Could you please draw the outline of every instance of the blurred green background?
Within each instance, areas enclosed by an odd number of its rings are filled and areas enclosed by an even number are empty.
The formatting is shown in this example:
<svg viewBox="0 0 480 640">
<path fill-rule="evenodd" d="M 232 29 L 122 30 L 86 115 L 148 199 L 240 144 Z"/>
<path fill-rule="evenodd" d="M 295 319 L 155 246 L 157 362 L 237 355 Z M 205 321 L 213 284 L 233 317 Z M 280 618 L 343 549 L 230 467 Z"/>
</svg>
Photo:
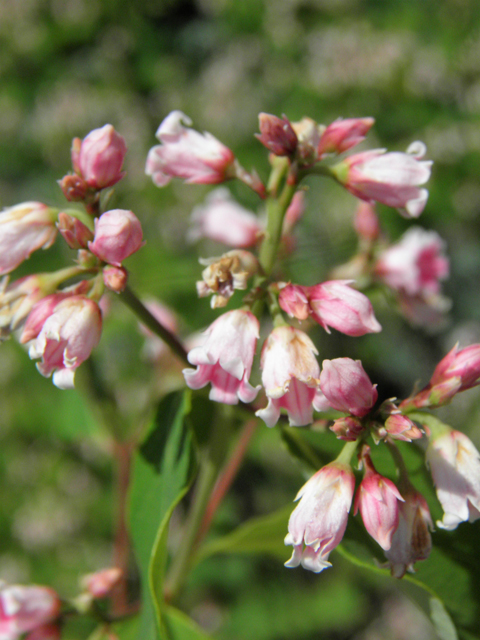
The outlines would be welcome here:
<svg viewBox="0 0 480 640">
<path fill-rule="evenodd" d="M 480 342 L 480 3 L 476 0 L 34 0 L 0 0 L 0 205 L 4 207 L 32 199 L 61 207 L 66 205 L 56 181 L 69 171 L 71 139 L 109 122 L 127 141 L 126 178 L 115 188 L 114 206 L 133 210 L 143 223 L 147 245 L 125 264 L 131 272 L 131 286 L 142 296 L 157 296 L 177 312 L 183 336 L 200 329 L 217 317 L 206 300 L 197 300 L 193 291 L 200 272 L 197 257 L 221 254 L 222 247 L 206 242 L 194 249 L 185 242 L 189 214 L 211 189 L 174 183 L 159 191 L 144 174 L 145 159 L 160 121 L 174 108 L 186 112 L 200 131 L 207 130 L 232 148 L 247 170 L 254 166 L 263 179 L 269 174 L 265 151 L 255 138 L 258 112 L 284 113 L 294 121 L 306 116 L 327 124 L 338 117 L 375 116 L 376 124 L 368 139 L 369 146 L 403 150 L 414 140 L 423 139 L 434 162 L 429 201 L 419 223 L 446 238 L 452 273 L 444 291 L 454 302 L 447 324 L 434 335 L 411 327 L 380 298 L 374 302 L 383 333 L 358 339 L 315 333 L 321 357 L 360 357 L 383 397 L 407 395 L 416 381 L 426 382 L 436 362 L 455 343 Z M 48 583 L 66 595 L 74 595 L 79 575 L 111 564 L 113 470 L 108 442 L 77 391 L 60 391 L 38 374 L 22 348 L 12 340 L 0 347 L 0 416 L 0 578 L 10 581 Z M 276 560 L 235 558 L 215 560 L 198 568 L 184 604 L 189 613 L 222 638 L 268 640 L 329 638 L 392 639 L 436 637 L 421 615 L 406 629 L 405 616 L 415 614 L 393 584 L 366 578 L 333 554 L 334 568 L 319 576 L 284 569 Z M 326 279 L 329 268 L 349 258 L 356 242 L 351 222 L 357 201 L 333 184 L 310 178 L 306 214 L 297 231 L 297 251 L 289 259 L 284 276 L 304 285 Z M 142 359 L 142 339 L 129 312 L 113 299 L 96 360 L 103 377 L 111 384 L 120 406 L 138 431 L 147 399 L 154 391 L 179 384 L 175 374 L 166 379 Z M 303 480 L 302 472 L 286 457 L 275 436 L 260 427 L 253 450 L 220 513 L 216 530 L 227 531 L 249 516 L 267 512 L 291 501 Z M 468 432 L 479 446 L 479 391 L 470 391 L 442 413 L 445 421 Z M 75 255 L 59 241 L 53 250 L 36 254 L 18 270 L 18 275 L 61 267 Z M 412 223 L 380 206 L 382 224 L 394 240 Z M 229 188 L 244 206 L 261 211 L 256 195 L 234 183 Z"/>
</svg>

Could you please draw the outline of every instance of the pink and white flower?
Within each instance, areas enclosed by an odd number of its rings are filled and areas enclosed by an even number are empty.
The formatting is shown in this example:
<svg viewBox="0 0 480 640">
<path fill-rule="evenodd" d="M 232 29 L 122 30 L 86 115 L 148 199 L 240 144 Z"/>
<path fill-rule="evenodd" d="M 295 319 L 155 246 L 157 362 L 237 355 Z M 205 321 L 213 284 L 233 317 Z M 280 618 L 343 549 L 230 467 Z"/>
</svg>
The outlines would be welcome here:
<svg viewBox="0 0 480 640">
<path fill-rule="evenodd" d="M 339 358 L 332 360 L 323 360 L 322 371 L 320 378 L 320 387 L 329 405 L 336 410 L 349 413 L 357 417 L 364 417 L 371 409 L 377 400 L 378 394 L 376 386 L 372 384 L 360 361 L 347 358 Z"/>
<path fill-rule="evenodd" d="M 437 525 L 443 529 L 452 530 L 456 528 L 460 522 L 468 521 L 473 522 L 480 518 L 480 454 L 469 438 L 459 431 L 449 430 L 438 436 L 431 439 L 426 452 L 426 460 L 431 472 L 436 489 L 437 496 L 444 510 L 444 515 L 442 521 L 437 521 Z"/>
<path fill-rule="evenodd" d="M 457 391 L 464 391 L 480 384 L 480 344 L 474 344 L 459 350 L 457 343 L 453 348 L 439 363 L 435 369 L 430 382 L 430 386 L 433 387 L 444 383 L 453 378 L 459 378 L 460 385 Z"/>
<path fill-rule="evenodd" d="M 406 153 L 398 152 L 386 152 L 385 148 L 367 151 L 347 157 L 339 164 L 332 167 L 332 171 L 339 182 L 345 186 L 353 195 L 368 202 L 377 201 L 398 209 L 403 216 L 409 218 L 417 218 L 424 209 L 428 196 L 428 190 L 418 187 L 429 181 L 432 162 L 421 160 L 426 151 L 425 145 L 420 142 L 414 142 L 409 147 Z"/>
<path fill-rule="evenodd" d="M 211 184 L 220 183 L 233 176 L 228 173 L 232 169 L 235 159 L 233 152 L 220 142 L 212 135 L 208 133 L 201 134 L 190 128 L 192 121 L 180 111 L 173 111 L 161 123 L 156 133 L 156 137 L 160 140 L 161 144 L 154 147 L 149 151 L 146 164 L 146 174 L 152 176 L 153 182 L 160 187 L 165 186 L 173 177 L 184 178 L 188 183 Z"/>
<path fill-rule="evenodd" d="M 88 247 L 91 252 L 103 261 L 120 268 L 122 261 L 140 249 L 143 245 L 143 234 L 141 224 L 133 212 L 127 210 L 115 209 L 103 213 L 99 218 L 95 219 L 95 232 L 93 242 L 88 242 Z"/>
<path fill-rule="evenodd" d="M 196 207 L 193 211 L 191 217 L 192 225 L 187 235 L 190 241 L 195 241 L 203 237 L 237 248 L 247 248 L 255 245 L 263 231 L 263 227 L 257 216 L 237 203 L 226 188 L 218 188 L 211 192 L 207 198 L 204 205 Z"/>
<path fill-rule="evenodd" d="M 74 169 L 85 181 L 89 187 L 98 190 L 112 186 L 124 177 L 125 173 L 121 171 L 127 149 L 124 138 L 116 132 L 112 125 L 108 124 L 92 131 L 82 140 L 75 138 L 72 147 L 72 162 Z"/>
<path fill-rule="evenodd" d="M 393 535 L 397 529 L 399 521 L 399 502 L 405 501 L 398 489 L 392 481 L 377 473 L 374 467 L 369 454 L 369 446 L 364 446 L 363 460 L 365 467 L 365 475 L 356 493 L 354 505 L 354 511 L 355 515 L 360 511 L 365 527 L 370 534 L 384 550 L 390 549 Z"/>
<path fill-rule="evenodd" d="M 52 245 L 57 235 L 57 229 L 55 225 L 58 215 L 58 211 L 38 202 L 27 202 L 6 209 L 0 213 L 0 275 L 7 274 L 17 267 L 35 251 L 41 248 L 46 249 Z"/>
<path fill-rule="evenodd" d="M 290 326 L 281 326 L 272 330 L 263 347 L 261 356 L 262 380 L 268 400 L 267 407 L 256 412 L 257 416 L 261 417 L 269 427 L 273 427 L 279 419 L 281 407 L 287 411 L 290 425 L 295 426 L 303 426 L 309 424 L 313 421 L 313 409 L 320 410 L 325 408 L 323 396 L 318 390 L 319 366 L 315 356 L 319 354 L 310 338 L 305 333 Z"/>
<path fill-rule="evenodd" d="M 314 474 L 300 490 L 295 499 L 300 501 L 291 515 L 288 526 L 288 533 L 285 539 L 285 544 L 294 546 L 292 557 L 284 564 L 288 567 L 296 567 L 300 564 L 306 569 L 318 573 L 331 565 L 328 559 L 330 553 L 342 540 L 346 527 L 355 486 L 355 480 L 353 472 L 349 465 L 334 461 L 324 467 Z"/>
<path fill-rule="evenodd" d="M 318 152 L 319 158 L 331 153 L 339 154 L 344 152 L 363 141 L 366 135 L 376 120 L 370 117 L 364 118 L 356 118 L 344 119 L 340 118 L 327 126 L 320 139 L 318 147 Z"/>
<path fill-rule="evenodd" d="M 252 402 L 255 398 L 260 387 L 252 387 L 249 382 L 250 375 L 257 342 L 259 335 L 259 322 L 249 311 L 235 310 L 224 314 L 212 323 L 205 333 L 206 339 L 203 345 L 193 348 L 187 356 L 190 363 L 197 366 L 197 370 L 187 369 L 183 371 L 187 386 L 193 389 L 199 389 L 211 382 L 210 399 L 227 404 L 237 404 L 239 400 L 246 403 Z"/>
<path fill-rule="evenodd" d="M 68 295 L 59 293 L 48 296 L 35 305 L 27 319 L 21 339 L 22 343 L 30 342 L 29 353 L 30 358 L 41 358 L 41 362 L 37 363 L 37 368 L 42 375 L 49 377 L 53 372 L 53 384 L 62 389 L 74 388 L 74 373 L 81 363 L 89 357 L 92 350 L 99 343 L 102 326 L 102 314 L 97 303 L 82 295 Z"/>
<path fill-rule="evenodd" d="M 31 311 L 34 305 L 44 297 L 46 288 L 44 280 L 40 274 L 27 276 L 8 284 L 8 276 L 4 278 L 0 285 L 0 339 L 7 337 L 11 332 L 19 327 Z"/>
<path fill-rule="evenodd" d="M 397 578 L 401 578 L 407 571 L 413 573 L 415 562 L 425 560 L 429 556 L 432 544 L 430 532 L 433 528 L 433 524 L 427 503 L 423 496 L 411 487 L 408 491 L 403 493 L 404 502 L 398 502 L 398 512 L 399 516 L 398 525 L 391 539 L 391 547 L 384 552 L 388 560 L 392 575 Z"/>
<path fill-rule="evenodd" d="M 0 582 L 0 639 L 5 640 L 16 640 L 20 635 L 31 631 L 52 621 L 59 615 L 61 603 L 57 594 L 51 589 L 43 586 L 31 585 L 26 586 L 20 585 L 8 585 Z"/>
</svg>

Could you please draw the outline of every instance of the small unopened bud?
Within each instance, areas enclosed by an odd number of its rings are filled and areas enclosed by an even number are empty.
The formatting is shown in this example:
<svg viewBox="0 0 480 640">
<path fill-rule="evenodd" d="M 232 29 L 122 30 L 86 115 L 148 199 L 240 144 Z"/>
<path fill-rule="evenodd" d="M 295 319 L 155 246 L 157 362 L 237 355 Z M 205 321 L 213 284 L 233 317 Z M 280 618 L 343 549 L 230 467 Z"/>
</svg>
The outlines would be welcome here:
<svg viewBox="0 0 480 640">
<path fill-rule="evenodd" d="M 112 125 L 108 124 L 103 127 L 92 131 L 83 140 L 78 149 L 78 139 L 73 140 L 72 151 L 72 161 L 75 171 L 79 173 L 90 187 L 97 190 L 112 186 L 124 177 L 125 173 L 121 171 L 127 149 L 124 138 L 115 131 Z"/>
<path fill-rule="evenodd" d="M 77 249 L 86 248 L 88 244 L 93 238 L 93 234 L 87 226 L 83 224 L 80 220 L 61 211 L 58 218 L 57 227 L 62 236 L 70 247 L 73 249 Z"/>
<path fill-rule="evenodd" d="M 339 119 L 327 126 L 321 137 L 318 148 L 319 157 L 325 154 L 331 153 L 340 154 L 358 144 L 365 138 L 365 136 L 374 123 L 374 118 L 365 118 Z"/>
<path fill-rule="evenodd" d="M 300 320 L 304 320 L 308 318 L 310 311 L 309 300 L 302 286 L 298 285 L 287 284 L 281 288 L 278 301 L 281 309 L 287 313 L 290 317 L 294 317 Z"/>
<path fill-rule="evenodd" d="M 292 127 L 298 139 L 297 154 L 298 159 L 304 164 L 310 165 L 318 161 L 318 148 L 321 137 L 326 128 L 322 125 L 319 125 L 312 119 L 305 117 L 301 121 L 292 123 Z"/>
<path fill-rule="evenodd" d="M 75 174 L 68 174 L 58 181 L 60 187 L 67 200 L 71 202 L 80 202 L 85 200 L 87 195 L 88 186 L 84 179 L 80 176 Z"/>
<path fill-rule="evenodd" d="M 346 417 L 337 419 L 330 428 L 336 435 L 338 439 L 348 441 L 356 441 L 363 432 L 365 428 L 360 420 L 351 416 L 346 416 Z"/>
<path fill-rule="evenodd" d="M 419 428 L 411 419 L 404 415 L 397 413 L 398 414 L 393 414 L 388 417 L 385 422 L 385 429 L 387 433 L 391 438 L 409 442 L 414 439 L 420 439 L 423 435 L 422 431 Z"/>
<path fill-rule="evenodd" d="M 103 269 L 103 280 L 106 287 L 113 291 L 117 293 L 123 292 L 127 284 L 128 278 L 128 273 L 124 267 L 109 266 Z"/>
<path fill-rule="evenodd" d="M 95 598 L 104 598 L 109 595 L 112 590 L 120 580 L 122 576 L 122 570 L 118 568 L 110 568 L 108 569 L 104 569 L 97 572 L 85 575 L 81 581 L 81 586 L 91 595 Z"/>
<path fill-rule="evenodd" d="M 130 211 L 117 209 L 103 213 L 99 218 L 95 220 L 95 234 L 93 242 L 89 242 L 88 247 L 91 252 L 102 260 L 117 267 L 121 266 L 122 261 L 140 249 L 143 244 L 143 234 L 141 224 L 137 217 Z"/>
<path fill-rule="evenodd" d="M 297 145 L 297 136 L 286 116 L 282 118 L 269 114 L 263 113 L 259 113 L 259 122 L 260 134 L 255 134 L 259 141 L 270 151 L 278 156 L 290 156 L 295 152 Z"/>
</svg>

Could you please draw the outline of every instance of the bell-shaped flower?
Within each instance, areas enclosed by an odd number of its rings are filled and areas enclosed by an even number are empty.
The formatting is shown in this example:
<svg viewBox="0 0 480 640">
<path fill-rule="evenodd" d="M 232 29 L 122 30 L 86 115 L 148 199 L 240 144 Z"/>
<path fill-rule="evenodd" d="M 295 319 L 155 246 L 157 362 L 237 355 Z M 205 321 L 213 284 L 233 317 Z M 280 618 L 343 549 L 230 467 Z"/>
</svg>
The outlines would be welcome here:
<svg viewBox="0 0 480 640">
<path fill-rule="evenodd" d="M 399 509 L 398 504 L 404 500 L 395 484 L 390 480 L 377 473 L 374 467 L 369 454 L 369 446 L 364 446 L 363 460 L 365 467 L 365 475 L 356 493 L 354 504 L 354 511 L 355 515 L 360 511 L 365 527 L 370 534 L 384 550 L 390 549 L 393 535 L 397 529 L 399 521 Z"/>
<path fill-rule="evenodd" d="M 49 377 L 53 372 L 53 384 L 62 389 L 74 388 L 74 373 L 81 363 L 89 357 L 92 350 L 99 343 L 102 326 L 102 314 L 97 303 L 82 295 L 54 294 L 45 298 L 35 305 L 27 319 L 21 339 L 22 343 L 30 342 L 29 353 L 30 358 L 41 358 L 41 362 L 37 363 L 37 368 L 42 375 Z"/>
<path fill-rule="evenodd" d="M 319 158 L 327 154 L 335 153 L 339 154 L 344 152 L 363 141 L 366 135 L 375 122 L 370 116 L 365 118 L 358 118 L 344 119 L 340 118 L 327 126 L 320 139 L 318 147 L 318 152 Z"/>
<path fill-rule="evenodd" d="M 112 125 L 108 124 L 100 128 L 93 130 L 82 140 L 75 138 L 72 147 L 72 162 L 74 169 L 85 181 L 88 186 L 96 190 L 100 190 L 112 186 L 124 177 L 125 173 L 121 171 L 127 149 L 124 138 L 116 132 Z"/>
<path fill-rule="evenodd" d="M 340 183 L 344 185 L 354 196 L 367 201 L 376 201 L 398 209 L 403 216 L 409 218 L 417 218 L 424 209 L 428 196 L 428 190 L 418 187 L 429 181 L 432 162 L 421 160 L 426 150 L 425 146 L 419 142 L 414 142 L 407 148 L 407 153 L 395 152 L 386 153 L 384 149 L 372 150 L 352 155 L 346 158 L 340 163 L 331 168 L 332 172 Z"/>
<path fill-rule="evenodd" d="M 364 417 L 374 405 L 378 396 L 376 386 L 372 384 L 360 361 L 347 358 L 338 358 L 333 360 L 324 360 L 322 366 L 322 372 L 320 376 L 320 387 L 329 405 L 336 410 L 349 413 L 357 417 Z"/>
<path fill-rule="evenodd" d="M 261 417 L 269 427 L 273 427 L 278 421 L 281 408 L 287 410 L 290 426 L 303 426 L 309 424 L 313 421 L 313 409 L 320 410 L 325 409 L 323 395 L 318 391 L 319 366 L 315 356 L 319 354 L 313 343 L 305 333 L 290 326 L 281 326 L 272 330 L 263 347 L 261 357 L 262 380 L 268 400 L 267 407 L 256 412 L 257 416 Z"/>
<path fill-rule="evenodd" d="M 246 290 L 248 279 L 258 271 L 259 265 L 257 258 L 250 252 L 243 250 L 232 250 L 217 258 L 200 259 L 200 263 L 206 266 L 202 273 L 203 280 L 196 283 L 198 296 L 205 297 L 212 294 L 211 305 L 212 308 L 224 307 L 236 289 L 241 290 Z"/>
<path fill-rule="evenodd" d="M 180 111 L 173 111 L 161 123 L 156 133 L 156 137 L 160 140 L 161 144 L 154 147 L 149 151 L 146 164 L 146 173 L 152 177 L 154 183 L 160 187 L 165 186 L 173 177 L 184 178 L 188 183 L 211 184 L 220 183 L 233 176 L 235 157 L 232 151 L 220 142 L 212 135 L 208 133 L 201 134 L 190 128 L 192 121 Z"/>
<path fill-rule="evenodd" d="M 296 567 L 300 564 L 306 569 L 318 573 L 331 565 L 328 559 L 330 553 L 342 540 L 347 524 L 348 514 L 350 510 L 355 486 L 355 480 L 351 466 L 335 461 L 324 467 L 314 474 L 300 490 L 295 499 L 300 501 L 290 517 L 285 544 L 294 546 L 292 557 L 284 565 L 288 567 Z"/>
<path fill-rule="evenodd" d="M 39 202 L 27 202 L 6 209 L 0 213 L 0 275 L 7 274 L 17 267 L 35 251 L 41 248 L 46 249 L 52 245 L 57 235 L 57 229 L 55 225 L 58 215 L 58 210 L 49 207 Z"/>
<path fill-rule="evenodd" d="M 263 227 L 257 216 L 240 205 L 232 197 L 227 188 L 218 188 L 211 192 L 203 205 L 196 207 L 193 211 L 191 217 L 192 225 L 188 233 L 189 241 L 195 241 L 203 237 L 237 248 L 247 248 L 255 245 L 263 231 Z"/>
<path fill-rule="evenodd" d="M 211 388 L 209 396 L 211 400 L 227 404 L 237 404 L 239 400 L 246 403 L 252 402 L 255 398 L 260 387 L 252 387 L 249 382 L 250 375 L 257 342 L 259 335 L 259 322 L 251 312 L 240 310 L 234 310 L 224 314 L 212 323 L 205 333 L 206 337 L 203 345 L 193 348 L 188 354 L 188 361 L 198 369 L 187 369 L 183 371 L 187 386 L 193 389 L 199 389 L 211 383 Z"/>
<path fill-rule="evenodd" d="M 438 436 L 431 439 L 426 452 L 426 460 L 431 472 L 436 489 L 437 496 L 444 511 L 443 521 L 437 521 L 437 525 L 443 529 L 452 530 L 456 528 L 460 522 L 468 521 L 473 522 L 480 518 L 480 454 L 469 438 L 459 431 L 449 430 Z"/>
<path fill-rule="evenodd" d="M 20 585 L 9 585 L 2 582 L 0 586 L 0 638 L 7 640 L 14 640 L 22 634 L 32 631 L 54 620 L 59 615 L 61 603 L 57 594 L 51 589 L 43 586 L 31 585 L 26 586 Z"/>
<path fill-rule="evenodd" d="M 88 242 L 88 247 L 91 252 L 103 261 L 115 266 L 120 267 L 123 260 L 130 256 L 141 248 L 143 244 L 143 235 L 141 223 L 132 211 L 116 209 L 103 213 L 100 217 L 95 220 L 95 232 L 93 242 Z"/>
<path fill-rule="evenodd" d="M 410 486 L 407 492 L 403 492 L 404 502 L 398 502 L 398 512 L 399 516 L 398 525 L 391 539 L 391 546 L 385 552 L 392 575 L 397 578 L 401 578 L 407 571 L 413 573 L 415 562 L 427 559 L 430 553 L 432 544 L 430 532 L 434 528 L 427 503 L 423 496 Z"/>
</svg>

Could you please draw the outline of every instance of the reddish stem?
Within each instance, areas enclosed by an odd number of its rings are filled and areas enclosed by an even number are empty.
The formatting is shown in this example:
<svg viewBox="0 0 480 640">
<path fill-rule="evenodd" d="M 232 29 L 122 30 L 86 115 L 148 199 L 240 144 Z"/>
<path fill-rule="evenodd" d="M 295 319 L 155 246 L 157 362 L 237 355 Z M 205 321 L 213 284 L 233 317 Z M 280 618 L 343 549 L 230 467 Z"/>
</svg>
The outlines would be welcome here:
<svg viewBox="0 0 480 640">
<path fill-rule="evenodd" d="M 200 543 L 210 528 L 213 518 L 224 497 L 234 480 L 253 436 L 258 422 L 256 419 L 250 419 L 244 426 L 234 450 L 231 455 L 217 481 L 213 490 L 208 504 L 196 537 L 196 546 Z"/>
</svg>

